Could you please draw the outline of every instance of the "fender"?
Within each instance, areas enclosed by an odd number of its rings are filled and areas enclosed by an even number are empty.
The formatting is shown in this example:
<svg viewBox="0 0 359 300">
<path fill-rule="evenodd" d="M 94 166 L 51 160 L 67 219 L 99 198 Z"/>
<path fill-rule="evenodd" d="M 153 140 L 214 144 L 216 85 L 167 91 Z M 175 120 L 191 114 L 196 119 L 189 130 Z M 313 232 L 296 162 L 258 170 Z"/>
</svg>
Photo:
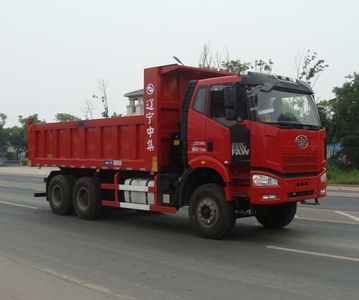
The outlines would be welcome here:
<svg viewBox="0 0 359 300">
<path fill-rule="evenodd" d="M 215 170 L 221 177 L 223 181 L 225 184 L 224 189 L 225 197 L 226 201 L 232 201 L 232 190 L 229 185 L 228 183 L 232 182 L 232 177 L 230 172 L 226 166 L 222 163 L 219 161 L 211 157 L 205 156 L 199 156 L 189 161 L 189 165 L 192 169 L 203 168 L 207 168 Z"/>
</svg>

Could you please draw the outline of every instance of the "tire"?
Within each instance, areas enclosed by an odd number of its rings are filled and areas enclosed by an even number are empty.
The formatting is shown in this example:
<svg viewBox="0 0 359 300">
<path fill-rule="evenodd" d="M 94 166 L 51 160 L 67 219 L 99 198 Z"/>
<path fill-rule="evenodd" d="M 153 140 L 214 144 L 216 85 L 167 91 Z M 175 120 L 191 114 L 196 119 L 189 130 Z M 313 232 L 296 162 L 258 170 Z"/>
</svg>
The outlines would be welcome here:
<svg viewBox="0 0 359 300">
<path fill-rule="evenodd" d="M 190 199 L 189 214 L 191 224 L 195 232 L 202 237 L 212 239 L 221 239 L 228 235 L 232 230 L 235 223 L 235 217 L 233 203 L 225 202 L 223 188 L 217 184 L 205 184 L 198 187 L 193 193 Z"/>
<path fill-rule="evenodd" d="M 49 201 L 50 207 L 53 213 L 59 215 L 68 215 L 73 213 L 73 209 L 72 194 L 75 180 L 73 176 L 69 175 L 55 175 L 50 181 L 47 191 L 47 200 Z"/>
<path fill-rule="evenodd" d="M 256 218 L 260 224 L 267 228 L 271 228 L 275 229 L 277 228 L 281 228 L 289 224 L 294 218 L 296 213 L 297 207 L 297 202 L 292 202 L 294 203 L 289 203 L 273 205 L 258 207 L 256 210 Z"/>
<path fill-rule="evenodd" d="M 80 177 L 75 184 L 73 192 L 73 206 L 78 217 L 89 220 L 93 220 L 98 218 L 102 215 L 103 208 L 101 204 L 100 190 L 97 182 L 94 178 L 90 177 Z"/>
</svg>

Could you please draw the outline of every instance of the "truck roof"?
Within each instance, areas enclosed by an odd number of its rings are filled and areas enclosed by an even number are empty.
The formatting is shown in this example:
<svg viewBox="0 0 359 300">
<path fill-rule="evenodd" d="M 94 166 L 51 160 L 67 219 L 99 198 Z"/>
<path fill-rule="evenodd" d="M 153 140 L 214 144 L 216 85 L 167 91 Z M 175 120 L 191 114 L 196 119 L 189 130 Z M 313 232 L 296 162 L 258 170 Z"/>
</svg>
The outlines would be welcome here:
<svg viewBox="0 0 359 300">
<path fill-rule="evenodd" d="M 314 92 L 310 85 L 307 82 L 299 80 L 294 80 L 288 77 L 284 76 L 254 72 L 249 72 L 245 75 L 241 75 L 243 82 L 249 85 L 262 85 L 266 83 L 273 84 L 275 88 L 280 88 L 285 89 L 294 90 L 309 94 L 313 94 Z"/>
</svg>

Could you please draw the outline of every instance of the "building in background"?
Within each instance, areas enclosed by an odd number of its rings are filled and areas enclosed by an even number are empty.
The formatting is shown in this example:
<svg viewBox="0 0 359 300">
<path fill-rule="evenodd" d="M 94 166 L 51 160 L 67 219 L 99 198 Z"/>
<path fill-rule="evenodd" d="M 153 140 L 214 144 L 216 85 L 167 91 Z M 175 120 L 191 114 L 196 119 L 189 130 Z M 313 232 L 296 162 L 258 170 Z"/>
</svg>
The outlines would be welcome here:
<svg viewBox="0 0 359 300">
<path fill-rule="evenodd" d="M 124 97 L 128 97 L 129 99 L 129 103 L 127 106 L 127 116 L 138 115 L 143 115 L 144 113 L 144 107 L 143 100 L 144 90 L 142 89 L 134 91 L 124 94 Z"/>
</svg>

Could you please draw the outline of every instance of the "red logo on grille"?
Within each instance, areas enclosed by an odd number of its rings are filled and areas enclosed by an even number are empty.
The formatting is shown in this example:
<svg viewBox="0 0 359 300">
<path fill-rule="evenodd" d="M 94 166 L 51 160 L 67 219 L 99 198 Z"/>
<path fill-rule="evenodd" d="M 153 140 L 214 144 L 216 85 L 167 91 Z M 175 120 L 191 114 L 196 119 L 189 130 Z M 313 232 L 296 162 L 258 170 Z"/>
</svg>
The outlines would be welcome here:
<svg viewBox="0 0 359 300">
<path fill-rule="evenodd" d="M 295 144 L 296 143 L 298 148 L 303 149 L 307 148 L 309 144 L 308 139 L 305 135 L 298 135 L 295 140 Z"/>
</svg>

